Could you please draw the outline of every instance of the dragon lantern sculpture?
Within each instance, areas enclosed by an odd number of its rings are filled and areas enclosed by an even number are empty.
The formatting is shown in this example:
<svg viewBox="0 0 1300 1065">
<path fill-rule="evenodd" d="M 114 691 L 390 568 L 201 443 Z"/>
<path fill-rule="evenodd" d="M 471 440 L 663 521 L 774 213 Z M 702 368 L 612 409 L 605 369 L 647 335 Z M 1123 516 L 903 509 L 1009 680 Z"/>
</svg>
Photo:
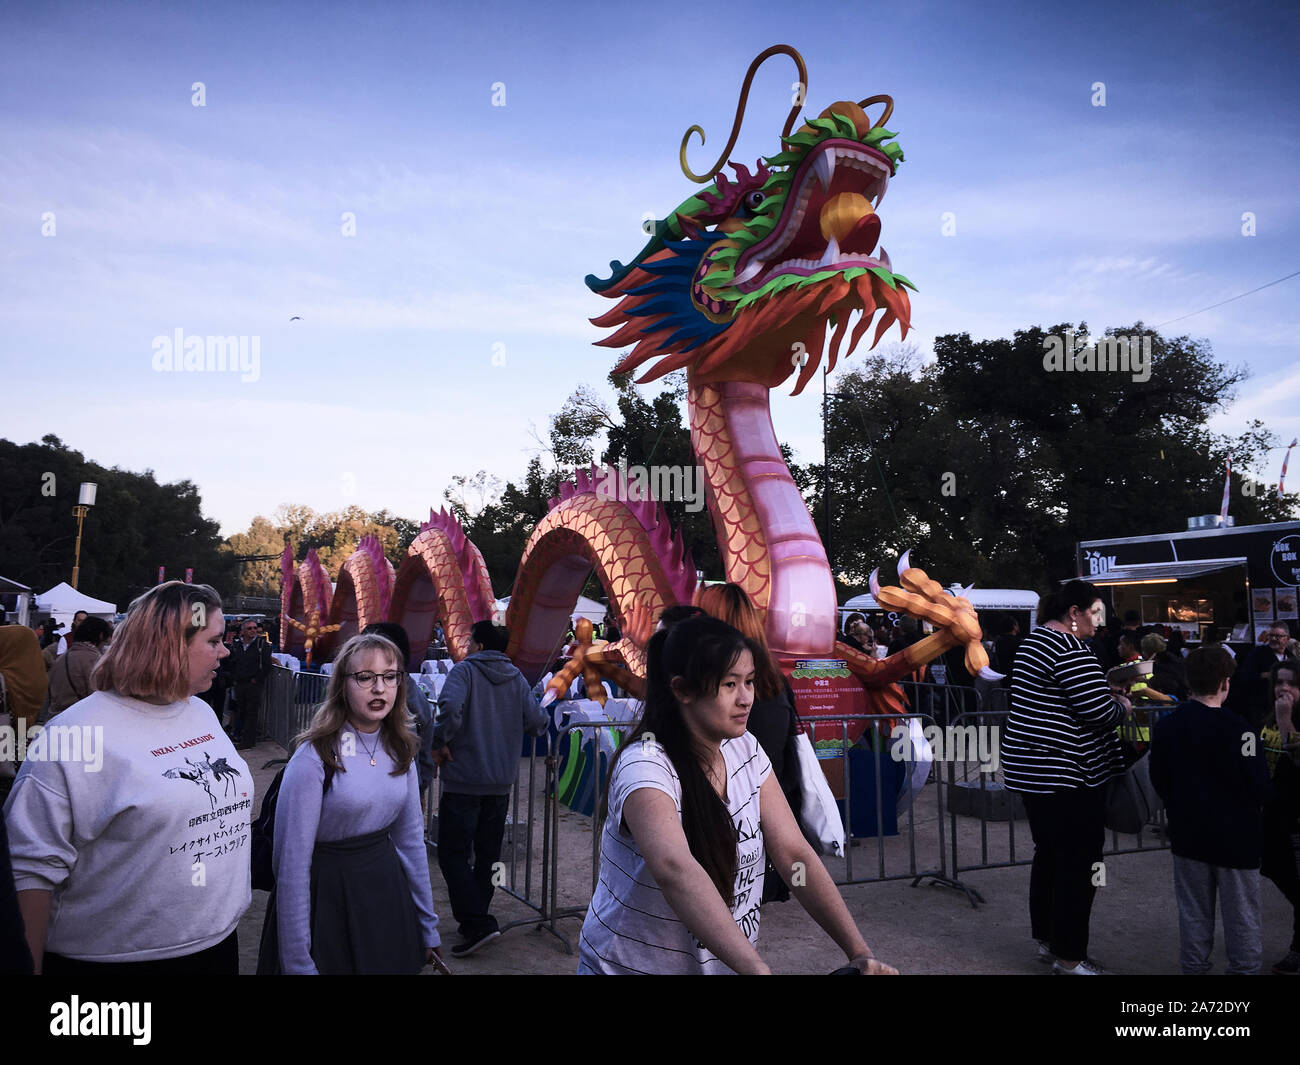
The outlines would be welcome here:
<svg viewBox="0 0 1300 1065">
<path fill-rule="evenodd" d="M 793 394 L 800 393 L 819 367 L 825 347 L 828 370 L 854 349 L 879 313 L 872 347 L 895 322 L 904 338 L 910 326 L 909 279 L 897 273 L 882 246 L 879 207 L 904 155 L 885 125 L 894 107 L 889 96 L 836 102 L 794 129 L 799 103 L 786 118 L 779 152 L 750 168 L 731 162 L 732 178 L 721 173 L 739 134 L 752 77 L 763 61 L 779 53 L 793 58 L 805 87 L 807 71 L 798 52 L 781 44 L 758 55 L 746 74 L 729 142 L 708 174 L 695 174 L 686 159 L 693 125 L 681 142 L 681 169 L 694 181 L 708 186 L 658 222 L 648 243 L 628 265 L 612 261 L 610 277 L 585 279 L 590 289 L 617 302 L 593 324 L 615 331 L 597 343 L 630 351 L 617 363 L 616 372 L 642 371 L 640 383 L 685 369 L 692 445 L 705 474 L 706 493 L 728 580 L 742 586 L 764 615 L 769 645 L 780 658 L 842 658 L 866 688 L 872 712 L 890 713 L 905 707 L 896 681 L 960 643 L 972 674 L 988 669 L 975 613 L 965 598 L 951 597 L 903 556 L 899 588 L 873 588 L 881 605 L 932 621 L 936 634 L 881 662 L 837 641 L 835 586 L 826 553 L 778 446 L 769 411 L 768 393 L 797 373 Z M 627 636 L 601 648 L 590 665 L 644 675 L 644 621 L 671 604 L 691 601 L 696 587 L 695 567 L 659 505 L 630 490 L 616 468 L 591 468 L 564 485 L 526 544 L 506 617 L 512 638 L 507 653 L 532 682 L 550 667 L 567 631 L 579 593 L 594 569 L 608 596 L 610 610 Z M 491 616 L 493 600 L 483 560 L 453 518 L 431 515 L 397 574 L 389 617 L 407 626 L 414 648 L 424 648 L 436 620 L 443 626 L 453 658 L 465 656 L 472 621 Z"/>
</svg>

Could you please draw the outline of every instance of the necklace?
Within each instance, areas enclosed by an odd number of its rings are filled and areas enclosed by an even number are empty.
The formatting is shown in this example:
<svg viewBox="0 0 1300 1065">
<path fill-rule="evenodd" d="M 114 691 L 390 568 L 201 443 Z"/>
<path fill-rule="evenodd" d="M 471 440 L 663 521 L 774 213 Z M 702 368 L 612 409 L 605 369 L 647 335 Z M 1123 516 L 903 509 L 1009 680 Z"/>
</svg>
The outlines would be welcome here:
<svg viewBox="0 0 1300 1065">
<path fill-rule="evenodd" d="M 358 730 L 354 730 L 358 738 L 369 757 L 369 763 L 371 767 L 376 766 L 375 751 L 376 753 L 380 740 L 378 730 L 376 733 L 376 740 L 373 748 L 367 748 L 362 737 L 363 734 Z"/>
</svg>

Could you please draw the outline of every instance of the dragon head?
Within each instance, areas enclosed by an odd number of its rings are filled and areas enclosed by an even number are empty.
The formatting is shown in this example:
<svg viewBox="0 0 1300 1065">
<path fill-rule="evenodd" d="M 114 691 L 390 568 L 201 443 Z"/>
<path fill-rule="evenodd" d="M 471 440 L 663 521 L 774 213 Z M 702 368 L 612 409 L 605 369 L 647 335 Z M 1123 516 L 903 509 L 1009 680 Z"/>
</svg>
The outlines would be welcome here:
<svg viewBox="0 0 1300 1065">
<path fill-rule="evenodd" d="M 853 351 L 878 310 L 882 312 L 872 347 L 896 320 L 904 337 L 910 327 L 909 279 L 897 274 L 879 241 L 882 226 L 877 211 L 903 154 L 883 124 L 893 109 L 888 96 L 835 103 L 783 140 L 783 151 L 759 163 L 755 172 L 733 162 L 734 179 L 716 171 L 712 184 L 657 224 L 652 239 L 630 265 L 612 262 L 610 279 L 586 278 L 590 289 L 620 302 L 592 323 L 618 331 L 597 343 L 611 347 L 635 346 L 615 369 L 626 373 L 657 359 L 639 380 L 649 381 L 681 368 L 690 368 L 697 382 L 740 380 L 776 387 L 797 370 L 796 395 L 817 370 L 828 329 L 832 330 L 827 363 L 833 369 L 854 312 L 861 312 L 843 354 Z M 883 101 L 886 107 L 874 126 L 864 108 Z"/>
</svg>

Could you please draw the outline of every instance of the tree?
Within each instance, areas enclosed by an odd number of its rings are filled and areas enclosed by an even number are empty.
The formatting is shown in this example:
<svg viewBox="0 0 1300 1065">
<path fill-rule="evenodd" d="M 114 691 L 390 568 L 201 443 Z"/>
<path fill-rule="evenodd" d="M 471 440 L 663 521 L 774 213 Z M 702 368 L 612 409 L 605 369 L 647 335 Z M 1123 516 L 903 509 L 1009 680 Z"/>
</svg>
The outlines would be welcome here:
<svg viewBox="0 0 1300 1065">
<path fill-rule="evenodd" d="M 70 581 L 75 551 L 76 523 L 73 511 L 81 481 L 98 484 L 97 501 L 84 522 L 79 589 L 87 594 L 116 603 L 122 609 L 156 582 L 158 566 L 164 566 L 169 578 L 183 577 L 186 568 L 194 569 L 194 580 L 209 583 L 225 594 L 236 578 L 234 563 L 221 546 L 218 523 L 203 517 L 201 497 L 192 481 L 160 485 L 150 469 L 140 473 L 102 467 L 62 443 L 58 436 L 46 435 L 39 444 L 19 445 L 0 439 L 0 554 L 6 575 L 41 591 L 61 581 Z"/>
<path fill-rule="evenodd" d="M 871 357 L 862 368 L 841 379 L 828 423 L 834 565 L 853 582 L 864 582 L 869 571 L 908 547 L 922 548 L 917 561 L 942 579 L 1031 588 L 1074 573 L 1075 541 L 1180 529 L 1188 516 L 1217 510 L 1226 456 L 1232 454 L 1234 470 L 1257 468 L 1276 439 L 1256 422 L 1235 438 L 1208 432 L 1206 420 L 1231 400 L 1247 373 L 1218 364 L 1207 344 L 1147 333 L 1139 323 L 1109 334 L 1131 338 L 1150 336 L 1150 374 L 1053 369 L 1044 364 L 1054 336 L 1087 335 L 1087 325 L 1021 330 L 1012 338 L 973 342 L 967 333 L 936 338 L 936 362 L 923 370 L 905 352 Z M 1294 504 L 1264 495 L 1234 495 L 1231 510 L 1241 524 L 1285 520 Z M 810 467 L 813 515 L 822 526 L 824 468 Z"/>
<path fill-rule="evenodd" d="M 239 591 L 247 595 L 277 594 L 281 581 L 279 557 L 285 544 L 289 544 L 295 561 L 300 561 L 309 549 L 313 549 L 332 580 L 337 581 L 339 570 L 355 550 L 363 537 L 369 534 L 377 537 L 388 560 L 399 568 L 409 546 L 419 532 L 419 522 L 392 515 L 386 509 L 371 514 L 356 506 L 320 515 L 309 507 L 299 504 L 284 504 L 277 508 L 273 520 L 260 515 L 253 519 L 248 530 L 229 537 L 225 545 L 232 556 L 276 556 L 256 561 L 249 559 L 242 563 Z"/>
<path fill-rule="evenodd" d="M 533 456 L 520 486 L 508 482 L 498 498 L 489 500 L 472 512 L 465 502 L 463 486 L 486 476 L 482 471 L 474 478 L 456 477 L 444 494 L 452 512 L 462 524 L 468 537 L 482 552 L 496 595 L 509 595 L 526 542 L 533 529 L 547 512 L 549 499 L 557 496 L 560 477 L 558 471 L 545 472 L 540 457 Z"/>
</svg>

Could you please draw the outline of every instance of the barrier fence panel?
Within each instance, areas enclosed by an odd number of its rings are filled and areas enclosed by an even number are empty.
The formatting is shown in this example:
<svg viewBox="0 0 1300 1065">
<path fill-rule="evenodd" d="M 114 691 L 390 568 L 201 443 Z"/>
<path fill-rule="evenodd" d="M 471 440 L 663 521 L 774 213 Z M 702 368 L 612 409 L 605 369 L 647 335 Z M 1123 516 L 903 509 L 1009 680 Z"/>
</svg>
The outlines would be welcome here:
<svg viewBox="0 0 1300 1065">
<path fill-rule="evenodd" d="M 818 715 L 799 718 L 807 728 L 833 792 L 840 800 L 846 838 L 844 857 L 825 856 L 825 862 L 837 884 L 844 885 L 910 878 L 914 885 L 925 879 L 948 883 L 943 840 L 942 794 L 926 786 L 933 766 L 926 732 L 933 736 L 934 719 L 925 713 L 894 715 Z M 861 854 L 855 863 L 855 848 L 863 850 L 873 838 L 874 862 L 864 870 Z"/>
<path fill-rule="evenodd" d="M 544 774 L 538 775 L 538 752 L 539 738 L 532 736 L 529 757 L 522 763 L 513 785 L 502 850 L 504 864 L 497 887 L 537 912 L 537 917 L 518 920 L 502 925 L 502 931 L 524 925 L 535 925 L 545 914 L 545 894 L 541 887 L 542 873 L 545 867 L 544 855 L 537 855 L 534 846 L 540 805 L 544 822 L 546 801 L 544 792 L 539 796 L 539 786 L 544 784 Z M 535 884 L 538 889 L 537 897 L 533 894 Z"/>
<path fill-rule="evenodd" d="M 618 739 L 635 726 L 635 721 L 577 721 L 565 725 L 559 731 L 546 762 L 546 803 L 543 874 L 544 917 L 547 929 L 573 954 L 573 943 L 557 926 L 558 919 L 573 917 L 584 918 L 598 880 L 605 786 Z M 575 806 L 581 809 L 590 808 L 591 860 L 590 872 L 587 876 L 570 848 L 561 860 L 561 826 L 572 816 L 579 819 L 580 824 L 588 820 L 583 813 L 574 813 Z M 567 875 L 562 899 L 560 874 L 562 865 Z M 560 815 L 561 804 L 569 807 L 570 815 Z"/>
<path fill-rule="evenodd" d="M 829 716 L 802 718 L 823 752 L 837 752 L 822 760 L 845 814 L 848 844 L 843 855 L 823 858 L 837 884 L 844 885 L 908 879 L 917 885 L 923 878 L 957 887 L 947 874 L 942 788 L 924 786 L 932 771 L 925 737 L 927 728 L 934 729 L 934 719 L 925 714 Z M 584 918 L 598 880 L 603 813 L 601 806 L 610 764 L 618 745 L 602 745 L 602 729 L 614 735 L 633 727 L 630 721 L 573 721 L 561 729 L 547 762 L 543 897 L 545 926 L 572 952 L 574 943 L 556 924 L 564 918 Z M 573 831 L 589 827 L 585 814 L 574 812 L 591 805 L 589 858 L 567 842 Z M 848 736 L 860 732 L 865 739 L 855 744 Z M 874 837 L 873 853 L 865 851 Z M 577 822 L 566 834 L 563 826 Z"/>
<path fill-rule="evenodd" d="M 1000 745 L 1011 710 L 1008 690 L 999 688 L 985 694 L 978 711 L 957 715 L 950 724 L 949 745 L 954 748 L 947 760 L 946 787 L 949 816 L 950 864 L 955 885 L 965 892 L 973 907 L 984 900 L 982 894 L 961 880 L 961 872 L 1032 864 L 1034 847 L 1021 795 L 1006 788 L 1000 758 Z M 1158 807 L 1139 831 L 1130 835 L 1111 830 L 1102 857 L 1168 849 L 1164 812 Z M 1133 719 L 1117 727 L 1118 736 L 1137 752 L 1147 750 L 1151 727 L 1164 710 L 1138 708 Z"/>
<path fill-rule="evenodd" d="M 819 751 L 819 760 L 840 803 L 848 843 L 842 856 L 824 856 L 825 863 L 839 886 L 910 878 L 914 886 L 925 879 L 963 891 L 973 907 L 985 899 L 960 877 L 963 872 L 1030 864 L 1033 850 L 1020 797 L 1004 788 L 999 745 L 1010 711 L 1007 689 L 996 688 L 980 693 L 966 686 L 903 682 L 912 712 L 896 715 L 822 715 L 799 718 Z M 635 721 L 575 720 L 559 729 L 539 770 L 539 740 L 534 739 L 512 787 L 500 868 L 494 871 L 494 885 L 537 913 L 503 926 L 503 930 L 528 924 L 546 928 L 572 953 L 574 944 L 556 925 L 560 919 L 585 916 L 598 880 L 604 794 L 608 772 L 621 739 Z M 328 676 L 295 672 L 275 666 L 267 683 L 264 730 L 288 751 L 324 697 Z M 1162 810 L 1135 836 L 1111 832 L 1107 855 L 1167 848 Z M 1159 711 L 1150 711 L 1122 728 L 1124 738 L 1144 749 Z M 425 813 L 428 843 L 436 847 L 439 784 L 428 788 Z M 590 832 L 590 846 L 571 844 L 574 832 Z"/>
<path fill-rule="evenodd" d="M 273 666 L 264 690 L 261 718 L 261 733 L 276 742 L 288 753 L 292 753 L 295 737 L 307 728 L 318 706 L 324 701 L 329 679 L 327 675 L 289 670 L 277 664 Z M 274 759 L 270 764 L 286 759 Z"/>
</svg>

